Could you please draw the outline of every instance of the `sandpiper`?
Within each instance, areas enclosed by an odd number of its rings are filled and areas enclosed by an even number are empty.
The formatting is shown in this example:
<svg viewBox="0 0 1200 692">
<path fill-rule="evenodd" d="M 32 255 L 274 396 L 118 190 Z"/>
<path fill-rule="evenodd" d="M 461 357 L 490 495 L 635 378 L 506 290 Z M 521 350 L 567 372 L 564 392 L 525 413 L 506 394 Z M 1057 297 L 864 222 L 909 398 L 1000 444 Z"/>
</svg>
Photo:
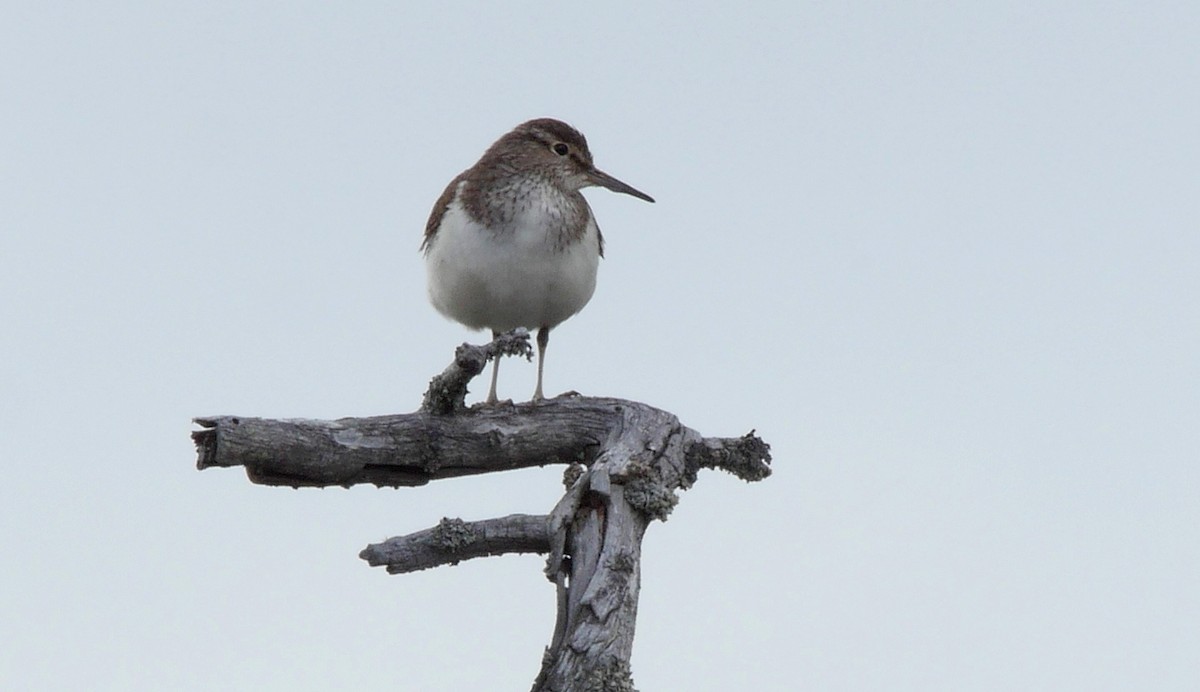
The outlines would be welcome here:
<svg viewBox="0 0 1200 692">
<path fill-rule="evenodd" d="M 494 336 L 519 327 L 537 330 L 538 368 L 534 401 L 543 400 L 543 365 L 550 330 L 580 311 L 593 295 L 599 258 L 603 256 L 603 238 L 581 188 L 597 185 L 654 203 L 654 199 L 596 168 L 584 135 L 562 121 L 545 118 L 522 123 L 495 142 L 476 164 L 452 180 L 434 205 L 421 247 L 426 259 L 429 300 L 440 313 L 473 329 L 490 329 Z M 499 358 L 495 358 L 487 402 L 495 404 Z"/>
</svg>

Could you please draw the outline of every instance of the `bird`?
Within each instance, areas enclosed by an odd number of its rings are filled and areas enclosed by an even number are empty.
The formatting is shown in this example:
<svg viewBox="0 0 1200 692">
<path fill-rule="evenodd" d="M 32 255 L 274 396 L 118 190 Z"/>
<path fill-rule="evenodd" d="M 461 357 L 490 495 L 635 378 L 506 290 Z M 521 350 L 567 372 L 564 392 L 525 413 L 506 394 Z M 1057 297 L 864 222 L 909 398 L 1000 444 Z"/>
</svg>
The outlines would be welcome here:
<svg viewBox="0 0 1200 692">
<path fill-rule="evenodd" d="M 494 337 L 520 327 L 537 331 L 537 383 L 531 401 L 542 402 L 544 362 L 550 331 L 582 310 L 594 293 L 598 263 L 604 252 L 604 240 L 592 211 L 580 190 L 595 185 L 653 203 L 655 199 L 595 167 L 585 135 L 561 120 L 540 117 L 520 124 L 494 142 L 475 164 L 451 180 L 432 208 L 420 249 L 424 253 L 429 301 L 440 314 L 475 330 L 490 329 Z M 487 404 L 497 403 L 498 356 L 494 358 Z"/>
</svg>

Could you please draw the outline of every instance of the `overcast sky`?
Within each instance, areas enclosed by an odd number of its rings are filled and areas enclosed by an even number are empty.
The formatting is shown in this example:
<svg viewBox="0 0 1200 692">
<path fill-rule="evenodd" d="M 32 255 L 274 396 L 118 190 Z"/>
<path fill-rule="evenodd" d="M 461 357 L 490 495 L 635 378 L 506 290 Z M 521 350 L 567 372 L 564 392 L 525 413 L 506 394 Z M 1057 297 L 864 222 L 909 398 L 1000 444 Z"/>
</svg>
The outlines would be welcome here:
<svg viewBox="0 0 1200 692">
<path fill-rule="evenodd" d="M 775 476 L 753 485 L 710 471 L 646 537 L 633 673 L 640 690 L 1197 690 L 1200 676 L 1200 7 L 1195 2 L 899 3 L 612 5 L 501 3 L 99 3 L 6 2 L 0 10 L 0 542 L 0 685 L 7 690 L 528 690 L 553 629 L 554 595 L 537 556 L 493 558 L 406 576 L 389 576 L 356 558 L 363 545 L 458 518 L 548 512 L 561 492 L 559 468 L 444 481 L 419 489 L 301 490 L 253 487 L 239 469 L 196 472 L 190 418 L 214 414 L 325 418 L 411 412 L 459 342 L 481 336 L 442 318 L 426 302 L 419 242 L 433 200 L 500 135 L 528 117 L 558 116 L 585 132 L 599 167 L 656 197 L 654 206 L 600 189 L 587 192 L 609 245 L 591 305 L 556 330 L 546 369 L 546 391 L 624 397 L 661 407 L 710 437 L 756 430 L 773 446 Z M 499 394 L 524 400 L 533 389 L 534 365 L 506 362 Z"/>
</svg>

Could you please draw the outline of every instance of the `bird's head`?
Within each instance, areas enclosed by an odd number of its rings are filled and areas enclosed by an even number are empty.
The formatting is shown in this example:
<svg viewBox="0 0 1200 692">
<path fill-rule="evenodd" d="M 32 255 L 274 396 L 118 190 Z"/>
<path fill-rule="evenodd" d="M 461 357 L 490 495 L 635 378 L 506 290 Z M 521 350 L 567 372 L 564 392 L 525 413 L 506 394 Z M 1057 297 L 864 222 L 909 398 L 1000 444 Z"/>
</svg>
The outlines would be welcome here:
<svg viewBox="0 0 1200 692">
<path fill-rule="evenodd" d="M 535 171 L 564 188 L 573 192 L 589 186 L 601 186 L 616 192 L 630 195 L 649 202 L 655 201 L 652 197 L 596 168 L 584 135 L 563 121 L 547 118 L 524 122 L 502 137 L 489 149 L 484 158 L 493 158 L 496 163 L 509 167 L 512 172 Z"/>
</svg>

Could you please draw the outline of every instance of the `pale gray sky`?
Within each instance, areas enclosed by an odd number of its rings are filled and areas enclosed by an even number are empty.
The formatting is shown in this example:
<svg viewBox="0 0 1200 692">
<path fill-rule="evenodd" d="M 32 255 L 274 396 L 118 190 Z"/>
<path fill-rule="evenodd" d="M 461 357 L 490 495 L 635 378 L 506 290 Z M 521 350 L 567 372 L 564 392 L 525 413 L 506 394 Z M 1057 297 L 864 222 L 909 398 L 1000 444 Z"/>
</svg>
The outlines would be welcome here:
<svg viewBox="0 0 1200 692">
<path fill-rule="evenodd" d="M 6 690 L 526 690 L 554 625 L 553 591 L 536 557 L 491 559 L 395 578 L 356 559 L 364 544 L 430 526 L 445 515 L 472 519 L 549 510 L 560 493 L 558 468 L 449 481 L 418 489 L 294 491 L 251 486 L 240 471 L 195 472 L 189 418 L 212 414 L 331 417 L 407 412 L 468 333 L 427 306 L 418 246 L 428 211 L 444 185 L 508 128 L 532 116 L 564 118 L 587 134 L 599 166 L 659 199 L 655 206 L 599 189 L 588 193 L 609 244 L 593 303 L 556 331 L 545 386 L 650 402 L 708 435 L 738 435 L 754 427 L 774 446 L 776 475 L 753 486 L 710 472 L 647 537 L 633 674 L 641 690 L 1195 690 L 1200 683 L 1200 189 L 1200 8 L 1194 3 L 906 3 L 613 5 L 483 3 L 416 8 L 397 3 L 5 3 L 0 13 L 0 509 L 5 581 L 0 593 L 0 680 Z M 528 397 L 535 369 L 511 362 L 501 377 L 501 396 Z"/>
</svg>

